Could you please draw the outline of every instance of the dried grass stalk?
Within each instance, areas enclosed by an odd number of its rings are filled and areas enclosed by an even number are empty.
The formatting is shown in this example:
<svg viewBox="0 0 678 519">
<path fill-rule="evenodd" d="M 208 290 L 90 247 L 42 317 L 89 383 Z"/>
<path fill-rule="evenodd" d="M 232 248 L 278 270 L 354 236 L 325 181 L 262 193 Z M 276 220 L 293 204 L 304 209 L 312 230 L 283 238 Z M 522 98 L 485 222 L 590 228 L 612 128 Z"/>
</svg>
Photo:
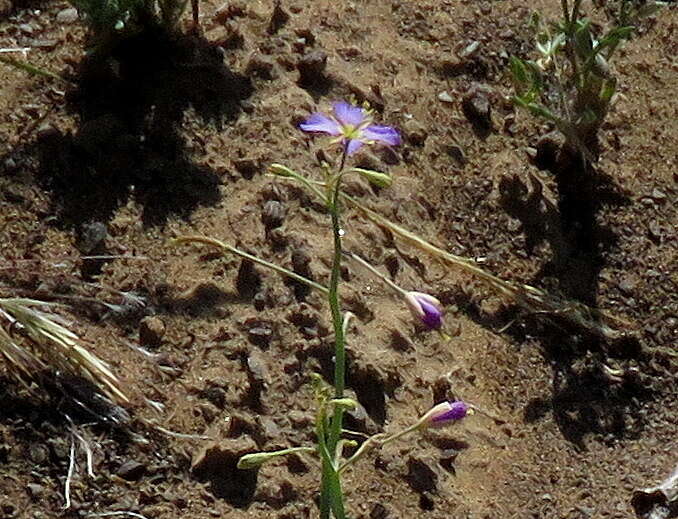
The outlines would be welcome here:
<svg viewBox="0 0 678 519">
<path fill-rule="evenodd" d="M 617 340 L 633 335 L 631 324 L 606 312 L 589 307 L 579 302 L 555 297 L 538 288 L 525 284 L 509 282 L 491 274 L 479 267 L 475 261 L 455 255 L 433 245 L 411 232 L 385 218 L 344 193 L 343 198 L 375 224 L 389 231 L 447 264 L 460 268 L 474 276 L 530 313 L 556 316 L 576 326 L 608 340 Z"/>
<path fill-rule="evenodd" d="M 54 307 L 54 304 L 26 298 L 0 298 L 0 352 L 8 362 L 9 373 L 29 388 L 32 382 L 39 382 L 43 373 L 49 373 L 55 376 L 62 375 L 81 378 L 90 383 L 116 407 L 129 403 L 129 399 L 121 389 L 119 380 L 102 360 L 82 346 L 82 340 L 74 333 L 61 324 L 62 319 L 58 315 L 37 309 Z"/>
</svg>

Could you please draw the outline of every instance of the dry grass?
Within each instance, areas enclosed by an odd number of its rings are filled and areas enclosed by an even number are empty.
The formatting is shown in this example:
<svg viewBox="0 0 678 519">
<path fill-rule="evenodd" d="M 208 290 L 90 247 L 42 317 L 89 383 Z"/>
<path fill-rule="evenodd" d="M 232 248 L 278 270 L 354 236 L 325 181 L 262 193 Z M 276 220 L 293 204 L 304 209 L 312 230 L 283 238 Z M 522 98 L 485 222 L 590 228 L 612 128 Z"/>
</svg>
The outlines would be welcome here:
<svg viewBox="0 0 678 519">
<path fill-rule="evenodd" d="M 54 383 L 61 388 L 60 380 L 83 380 L 90 385 L 99 398 L 105 401 L 112 410 L 129 403 L 129 398 L 122 390 L 118 379 L 104 362 L 85 348 L 83 341 L 73 332 L 64 326 L 64 320 L 52 311 L 57 304 L 25 298 L 0 298 L 0 353 L 6 360 L 8 374 L 20 382 L 33 393 L 39 393 L 49 383 Z M 125 412 L 116 414 L 115 421 L 120 421 L 120 416 L 126 416 Z M 79 404 L 87 406 L 84 402 L 78 400 Z"/>
</svg>

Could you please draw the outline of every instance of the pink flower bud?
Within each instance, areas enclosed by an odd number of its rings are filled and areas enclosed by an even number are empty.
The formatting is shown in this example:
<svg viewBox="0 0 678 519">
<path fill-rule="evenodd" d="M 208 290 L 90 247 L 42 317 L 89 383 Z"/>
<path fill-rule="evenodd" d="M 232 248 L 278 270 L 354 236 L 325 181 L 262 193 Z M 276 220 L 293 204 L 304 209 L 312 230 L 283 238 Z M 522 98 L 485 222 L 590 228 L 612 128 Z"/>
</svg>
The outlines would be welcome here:
<svg viewBox="0 0 678 519">
<path fill-rule="evenodd" d="M 429 330 L 437 330 L 441 328 L 443 323 L 442 316 L 443 311 L 440 301 L 434 297 L 427 294 L 412 291 L 407 293 L 406 298 L 407 303 L 414 316 L 420 320 Z"/>
<path fill-rule="evenodd" d="M 446 401 L 436 405 L 431 409 L 422 417 L 421 422 L 422 426 L 427 427 L 438 427 L 450 424 L 458 421 L 466 417 L 467 415 L 472 413 L 471 407 L 463 401 Z"/>
</svg>

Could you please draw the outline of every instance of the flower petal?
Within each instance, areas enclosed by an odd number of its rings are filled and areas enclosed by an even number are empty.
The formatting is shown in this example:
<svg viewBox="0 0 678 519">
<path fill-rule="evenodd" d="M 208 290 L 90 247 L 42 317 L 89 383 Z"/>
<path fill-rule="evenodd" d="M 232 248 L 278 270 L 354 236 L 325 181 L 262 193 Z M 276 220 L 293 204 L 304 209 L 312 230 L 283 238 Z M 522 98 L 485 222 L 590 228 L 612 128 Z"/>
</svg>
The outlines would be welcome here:
<svg viewBox="0 0 678 519">
<path fill-rule="evenodd" d="M 390 146 L 397 146 L 401 144 L 401 138 L 399 132 L 395 129 L 389 126 L 371 125 L 362 130 L 361 137 L 367 140 L 378 142 Z"/>
<path fill-rule="evenodd" d="M 359 140 L 355 139 L 349 139 L 346 145 L 346 151 L 347 155 L 351 155 L 357 151 L 363 144 L 363 142 Z"/>
<path fill-rule="evenodd" d="M 448 402 L 447 409 L 442 409 L 437 413 L 432 415 L 430 418 L 431 423 L 435 425 L 439 425 L 460 420 L 467 416 L 470 407 L 465 403 L 461 401 Z"/>
<path fill-rule="evenodd" d="M 333 106 L 334 115 L 341 125 L 356 128 L 362 124 L 366 116 L 363 108 L 352 105 L 344 101 L 334 103 Z"/>
<path fill-rule="evenodd" d="M 333 118 L 322 113 L 313 113 L 304 122 L 299 124 L 299 128 L 304 132 L 317 133 L 325 133 L 333 136 L 337 136 L 341 134 L 341 128 L 339 123 Z"/>
<path fill-rule="evenodd" d="M 441 328 L 443 324 L 442 313 L 440 309 L 427 301 L 421 300 L 419 302 L 424 314 L 421 318 L 424 325 L 428 328 L 432 330 L 436 330 Z"/>
</svg>

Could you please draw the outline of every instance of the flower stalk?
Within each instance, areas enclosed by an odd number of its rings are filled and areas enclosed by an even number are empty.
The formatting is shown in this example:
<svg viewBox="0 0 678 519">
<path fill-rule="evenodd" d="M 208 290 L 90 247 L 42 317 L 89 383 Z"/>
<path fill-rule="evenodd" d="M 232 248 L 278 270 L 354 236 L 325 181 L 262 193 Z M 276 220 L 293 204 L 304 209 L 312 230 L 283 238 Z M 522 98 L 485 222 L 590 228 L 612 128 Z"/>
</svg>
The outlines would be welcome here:
<svg viewBox="0 0 678 519">
<path fill-rule="evenodd" d="M 172 244 L 197 243 L 207 244 L 221 249 L 227 252 L 231 253 L 270 269 L 289 277 L 310 287 L 318 290 L 325 294 L 329 294 L 329 289 L 322 285 L 281 266 L 269 262 L 235 247 L 216 239 L 203 236 L 181 236 L 171 241 Z"/>
</svg>

